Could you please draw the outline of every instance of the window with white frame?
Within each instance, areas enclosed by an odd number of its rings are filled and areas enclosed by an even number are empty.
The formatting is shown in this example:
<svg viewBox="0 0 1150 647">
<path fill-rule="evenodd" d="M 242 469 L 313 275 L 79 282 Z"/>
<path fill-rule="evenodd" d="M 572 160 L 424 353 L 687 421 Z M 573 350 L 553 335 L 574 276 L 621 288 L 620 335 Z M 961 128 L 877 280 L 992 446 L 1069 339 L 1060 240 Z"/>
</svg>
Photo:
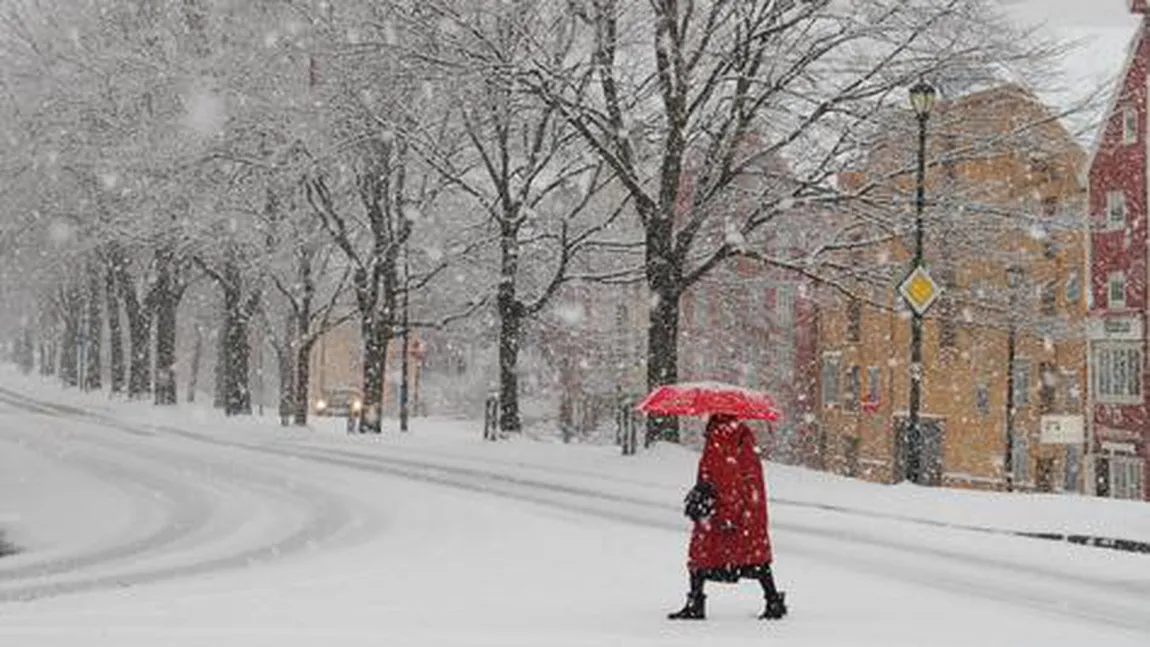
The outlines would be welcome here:
<svg viewBox="0 0 1150 647">
<path fill-rule="evenodd" d="M 1139 343 L 1122 344 L 1108 343 L 1095 346 L 1093 361 L 1094 388 L 1096 400 L 1104 403 L 1141 402 L 1142 390 L 1143 353 Z"/>
<path fill-rule="evenodd" d="M 990 415 L 990 398 L 989 385 L 987 380 L 984 378 L 977 381 L 975 387 L 975 403 L 976 409 L 980 416 L 986 417 Z"/>
<path fill-rule="evenodd" d="M 839 403 L 839 374 L 841 357 L 835 353 L 831 355 L 824 355 L 823 360 L 821 377 L 822 395 L 823 405 L 828 406 Z"/>
<path fill-rule="evenodd" d="M 775 299 L 775 321 L 777 325 L 785 328 L 791 326 L 793 322 L 795 303 L 795 290 L 793 285 L 785 284 L 781 284 L 776 288 Z"/>
<path fill-rule="evenodd" d="M 875 405 L 881 401 L 881 386 L 882 378 L 881 367 L 877 366 L 870 366 L 867 370 L 867 402 L 873 405 Z"/>
<path fill-rule="evenodd" d="M 1106 209 L 1107 213 L 1107 225 L 1111 228 L 1125 228 L 1127 220 L 1126 197 L 1124 191 L 1119 190 L 1108 192 Z"/>
<path fill-rule="evenodd" d="M 1111 457 L 1109 461 L 1110 487 L 1110 496 L 1114 498 L 1138 500 L 1143 499 L 1143 462 L 1141 458 L 1136 456 L 1122 456 L 1116 455 Z"/>
<path fill-rule="evenodd" d="M 1123 141 L 1125 145 L 1136 143 L 1138 136 L 1138 114 L 1136 109 L 1132 106 L 1126 106 L 1123 110 Z"/>
<path fill-rule="evenodd" d="M 1014 436 L 1012 446 L 1012 471 L 1013 479 L 1016 484 L 1028 483 L 1030 479 L 1030 457 L 1028 437 L 1025 430 L 1016 427 L 1013 432 Z"/>
<path fill-rule="evenodd" d="M 1015 359 L 1013 367 L 1013 407 L 1019 408 L 1029 405 L 1030 381 L 1030 361 L 1025 359 Z"/>
<path fill-rule="evenodd" d="M 1110 273 L 1108 279 L 1108 308 L 1111 310 L 1124 310 L 1126 306 L 1126 278 L 1124 272 L 1120 271 Z"/>
<path fill-rule="evenodd" d="M 1081 275 L 1077 272 L 1071 272 L 1067 277 L 1065 289 L 1067 302 L 1072 307 L 1077 306 L 1081 300 L 1082 296 L 1082 286 Z"/>
</svg>

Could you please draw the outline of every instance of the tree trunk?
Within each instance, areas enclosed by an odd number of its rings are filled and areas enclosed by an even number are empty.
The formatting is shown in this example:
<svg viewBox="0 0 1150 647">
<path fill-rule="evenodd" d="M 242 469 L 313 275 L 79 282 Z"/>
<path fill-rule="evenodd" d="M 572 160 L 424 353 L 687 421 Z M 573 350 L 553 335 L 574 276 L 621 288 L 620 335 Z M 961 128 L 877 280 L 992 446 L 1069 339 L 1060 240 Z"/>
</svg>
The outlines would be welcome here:
<svg viewBox="0 0 1150 647">
<path fill-rule="evenodd" d="M 198 324 L 194 326 L 195 337 L 195 341 L 191 360 L 190 373 L 186 399 L 190 403 L 195 402 L 196 392 L 198 385 L 198 381 L 202 358 L 203 344 L 203 330 Z"/>
<path fill-rule="evenodd" d="M 101 290 L 100 274 L 93 267 L 89 277 L 87 300 L 85 348 L 85 356 L 86 362 L 83 387 L 85 391 L 94 391 L 102 388 L 102 347 L 103 331 L 100 302 Z"/>
<path fill-rule="evenodd" d="M 281 426 L 290 426 L 295 410 L 294 400 L 296 387 L 296 379 L 294 367 L 294 356 L 291 348 L 277 345 L 275 349 L 278 370 L 279 394 L 278 410 Z"/>
<path fill-rule="evenodd" d="M 679 300 L 682 289 L 682 278 L 673 253 L 672 221 L 669 216 L 651 220 L 648 227 L 646 250 L 646 274 L 653 299 L 649 309 L 648 350 L 648 389 L 652 390 L 662 385 L 675 383 L 678 379 L 677 362 L 679 311 Z M 646 439 L 647 444 L 659 440 L 680 442 L 678 419 L 670 416 L 649 416 L 647 420 Z"/>
<path fill-rule="evenodd" d="M 119 295 L 116 285 L 116 275 L 114 267 L 108 267 L 105 276 L 105 287 L 106 309 L 109 333 L 110 389 L 113 394 L 122 393 L 124 389 L 125 373 L 121 312 Z"/>
<path fill-rule="evenodd" d="M 81 333 L 80 328 L 83 310 L 83 304 L 79 302 L 77 291 L 69 287 L 62 293 L 63 321 L 62 349 L 60 359 L 59 376 L 65 387 L 76 387 L 79 383 Z"/>
<path fill-rule="evenodd" d="M 250 341 L 248 337 L 248 317 L 240 288 L 239 268 L 230 263 L 224 270 L 233 281 L 229 280 L 230 285 L 224 287 L 225 307 L 225 317 L 224 336 L 222 347 L 223 380 L 224 384 L 223 397 L 225 415 L 248 415 L 252 413 L 252 404 L 250 388 Z"/>
<path fill-rule="evenodd" d="M 128 384 L 128 397 L 134 399 L 142 398 L 151 391 L 151 313 L 146 305 L 148 297 L 140 298 L 124 267 L 118 267 L 119 285 L 127 316 L 130 341 L 130 354 Z"/>
<path fill-rule="evenodd" d="M 130 355 L 128 385 L 128 396 L 132 399 L 141 399 L 151 392 L 151 316 L 142 307 L 127 307 L 130 344 Z"/>
<path fill-rule="evenodd" d="M 155 382 L 155 405 L 175 405 L 177 401 L 177 386 L 175 372 L 177 329 L 177 314 L 182 292 L 175 279 L 170 254 L 159 254 L 159 268 L 155 290 L 156 342 Z"/>
<path fill-rule="evenodd" d="M 21 372 L 26 375 L 30 374 L 35 368 L 35 340 L 30 326 L 24 326 L 22 330 L 22 336 L 21 351 L 19 357 L 19 361 Z"/>
<path fill-rule="evenodd" d="M 500 328 L 499 356 L 500 394 L 500 430 L 504 433 L 516 433 L 521 431 L 521 422 L 519 408 L 518 358 L 520 347 L 520 338 L 522 317 L 521 312 L 522 306 L 513 298 L 507 306 L 501 297 L 499 305 L 501 323 Z"/>
<path fill-rule="evenodd" d="M 226 383 L 225 347 L 226 335 L 226 314 L 221 320 L 220 328 L 216 332 L 216 361 L 214 367 L 213 407 L 219 409 L 223 409 L 225 405 Z"/>
<path fill-rule="evenodd" d="M 381 433 L 382 399 L 386 366 L 386 353 L 388 338 L 385 332 L 386 326 L 378 320 L 379 315 L 373 313 L 364 318 L 361 324 L 363 343 L 363 383 L 364 387 L 363 400 L 363 412 L 360 429 L 365 433 Z"/>
<path fill-rule="evenodd" d="M 293 401 L 294 407 L 294 425 L 299 426 L 307 425 L 309 409 L 310 371 L 310 355 L 315 342 L 310 340 L 304 343 L 300 343 L 296 351 L 294 393 Z"/>
<path fill-rule="evenodd" d="M 517 299 L 517 278 L 519 259 L 519 229 L 514 220 L 506 219 L 501 226 L 501 275 L 497 293 L 497 308 L 500 319 L 499 360 L 500 383 L 499 390 L 499 425 L 501 433 L 517 433 L 521 431 L 521 422 L 519 408 L 518 360 L 523 305 Z"/>
</svg>

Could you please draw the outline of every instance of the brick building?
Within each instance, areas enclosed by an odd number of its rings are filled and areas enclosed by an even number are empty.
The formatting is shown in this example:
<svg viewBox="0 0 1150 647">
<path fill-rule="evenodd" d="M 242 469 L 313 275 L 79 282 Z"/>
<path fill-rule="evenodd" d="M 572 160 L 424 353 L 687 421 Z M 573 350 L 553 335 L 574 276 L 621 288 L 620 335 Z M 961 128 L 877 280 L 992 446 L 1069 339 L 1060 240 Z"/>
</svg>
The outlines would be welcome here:
<svg viewBox="0 0 1150 647">
<path fill-rule="evenodd" d="M 1013 429 L 1013 480 L 1018 488 L 1048 491 L 1078 490 L 1082 487 L 1082 445 L 1042 445 L 1040 421 L 1047 414 L 1081 415 L 1084 411 L 1083 278 L 1085 242 L 1079 216 L 1084 192 L 1077 175 L 1086 154 L 1030 92 L 1010 84 L 938 103 L 929 123 L 925 263 L 943 291 L 924 322 L 924 371 L 921 413 L 923 441 L 919 458 L 925 484 L 995 489 L 1003 486 L 1008 427 Z M 875 247 L 850 253 L 850 264 L 881 269 L 855 288 L 856 299 L 837 292 L 821 294 L 818 339 L 821 354 L 819 435 L 828 469 L 880 482 L 900 481 L 907 449 L 903 442 L 909 390 L 910 313 L 895 289 L 908 272 L 913 246 L 912 220 L 914 172 L 896 175 L 879 198 L 895 205 L 900 234 Z M 845 191 L 888 176 L 893 169 L 914 168 L 914 138 L 904 135 L 880 142 L 859 171 L 842 176 Z M 1008 387 L 1013 382 L 1013 425 L 1008 419 Z M 915 119 L 908 111 L 899 118 L 909 131 Z M 1013 360 L 1008 350 L 1013 337 Z"/>
<path fill-rule="evenodd" d="M 1088 210 L 1090 245 L 1089 284 L 1089 364 L 1091 377 L 1089 395 L 1090 491 L 1101 496 L 1150 500 L 1150 399 L 1146 387 L 1147 313 L 1150 303 L 1147 292 L 1150 245 L 1147 228 L 1150 140 L 1148 133 L 1147 97 L 1150 92 L 1150 43 L 1146 1 L 1132 0 L 1131 11 L 1144 16 L 1129 46 L 1128 56 L 1118 78 L 1119 83 L 1097 136 L 1086 174 L 1089 191 Z"/>
</svg>

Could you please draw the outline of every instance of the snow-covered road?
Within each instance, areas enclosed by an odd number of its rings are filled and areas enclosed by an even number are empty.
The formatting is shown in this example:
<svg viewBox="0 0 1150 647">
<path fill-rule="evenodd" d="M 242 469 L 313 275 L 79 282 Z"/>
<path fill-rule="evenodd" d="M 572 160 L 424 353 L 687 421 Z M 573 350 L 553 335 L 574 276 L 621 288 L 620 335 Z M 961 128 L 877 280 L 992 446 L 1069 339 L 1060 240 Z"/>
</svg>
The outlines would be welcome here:
<svg viewBox="0 0 1150 647">
<path fill-rule="evenodd" d="M 250 431 L 186 419 L 142 420 L 4 389 L 0 391 L 0 513 L 17 517 L 12 539 L 29 549 L 0 564 L 0 641 L 16 645 L 255 644 L 312 644 L 320 638 L 339 644 L 379 644 L 379 635 L 395 635 L 394 644 L 557 644 L 693 644 L 715 636 L 734 644 L 760 642 L 768 632 L 780 644 L 1145 644 L 1150 637 L 1150 557 L 966 531 L 876 514 L 828 510 L 796 497 L 772 508 L 779 575 L 795 612 L 783 622 L 765 625 L 752 619 L 760 601 L 754 587 L 715 588 L 710 622 L 687 628 L 665 622 L 661 613 L 681 602 L 684 532 L 674 480 L 689 472 L 689 454 L 674 449 L 628 464 L 590 448 L 525 447 L 520 453 L 448 435 L 428 442 L 295 431 Z"/>
<path fill-rule="evenodd" d="M 27 599 L 87 590 L 115 588 L 247 566 L 361 536 L 378 515 L 366 506 L 357 506 L 339 492 L 285 471 L 282 464 L 225 447 L 198 447 L 112 421 L 95 422 L 75 413 L 25 401 L 0 392 L 0 414 L 11 420 L 19 410 L 19 424 L 7 425 L 0 449 L 10 459 L 40 466 L 28 472 L 36 479 L 20 483 L 25 498 L 21 517 L 42 516 L 33 526 L 53 534 L 49 549 L 30 550 L 0 562 L 0 601 Z M 56 497 L 67 496 L 69 500 L 43 501 L 40 492 Z"/>
</svg>

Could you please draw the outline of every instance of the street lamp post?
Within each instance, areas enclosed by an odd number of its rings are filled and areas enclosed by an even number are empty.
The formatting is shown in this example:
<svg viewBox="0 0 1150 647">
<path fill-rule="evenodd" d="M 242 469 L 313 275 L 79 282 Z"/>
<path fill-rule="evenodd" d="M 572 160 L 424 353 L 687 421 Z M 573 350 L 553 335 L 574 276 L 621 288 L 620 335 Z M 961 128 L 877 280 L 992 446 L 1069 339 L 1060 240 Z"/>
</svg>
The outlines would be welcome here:
<svg viewBox="0 0 1150 647">
<path fill-rule="evenodd" d="M 1007 348 L 1006 424 L 1005 433 L 1004 472 L 1005 489 L 1009 492 L 1014 491 L 1014 471 L 1013 456 L 1014 450 L 1015 398 L 1016 328 L 1015 313 L 1018 307 L 1018 291 L 1021 286 L 1023 278 L 1022 269 L 1016 266 L 1012 266 L 1007 269 L 1007 276 L 1009 300 Z"/>
<path fill-rule="evenodd" d="M 907 428 L 907 436 L 903 445 L 906 453 L 905 468 L 905 478 L 913 482 L 919 482 L 921 469 L 919 451 L 922 440 L 920 413 L 923 366 L 922 349 L 923 311 L 915 307 L 912 312 L 909 408 L 909 418 Z M 918 150 L 916 184 L 915 248 L 912 271 L 923 266 L 923 215 L 925 204 L 925 166 L 927 125 L 936 94 L 935 88 L 923 80 L 910 89 L 910 100 L 918 121 Z"/>
</svg>

